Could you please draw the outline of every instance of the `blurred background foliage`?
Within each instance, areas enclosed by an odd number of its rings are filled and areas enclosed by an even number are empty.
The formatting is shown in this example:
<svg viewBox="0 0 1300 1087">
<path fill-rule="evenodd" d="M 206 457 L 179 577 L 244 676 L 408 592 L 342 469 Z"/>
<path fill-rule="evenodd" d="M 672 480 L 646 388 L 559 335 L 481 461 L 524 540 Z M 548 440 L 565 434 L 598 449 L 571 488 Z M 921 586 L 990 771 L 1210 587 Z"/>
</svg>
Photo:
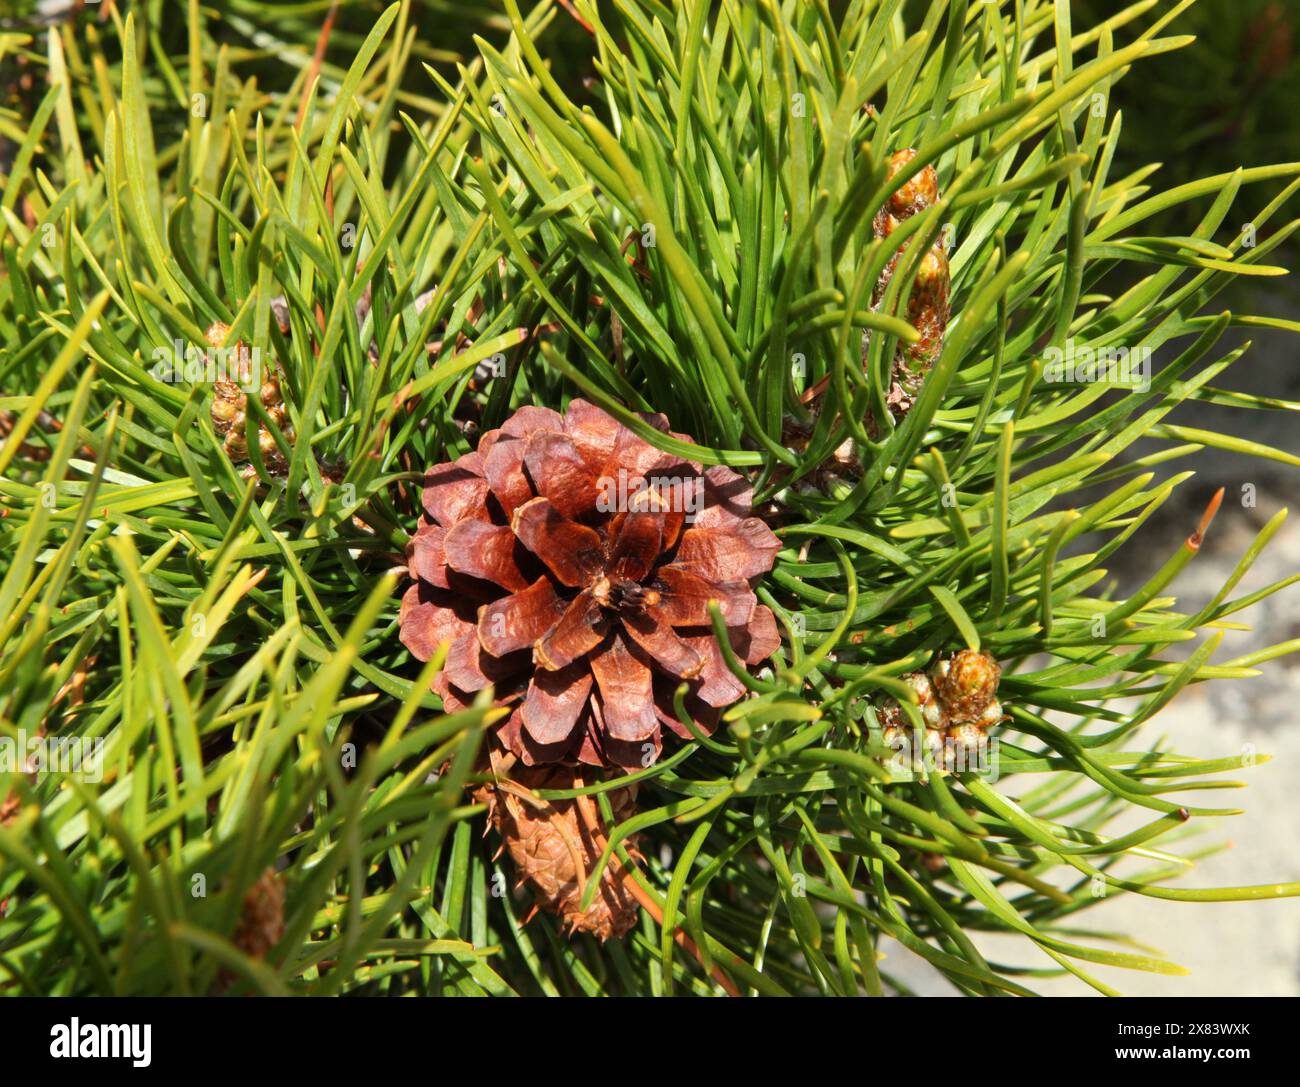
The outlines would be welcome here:
<svg viewBox="0 0 1300 1087">
<path fill-rule="evenodd" d="M 1185 49 L 1153 59 L 1131 78 L 1117 82 L 1113 102 L 1124 114 L 1125 137 L 1117 151 L 1117 163 L 1124 173 L 1157 160 L 1162 166 L 1152 179 L 1162 189 L 1255 162 L 1300 160 L 1300 5 L 1293 0 L 1201 0 L 1180 16 L 1179 32 L 1194 34 L 1197 40 Z M 1129 7 L 1125 0 L 1075 0 L 1080 25 L 1092 25 Z M 1178 233 L 1193 226 L 1188 207 L 1172 208 L 1157 227 Z"/>
<path fill-rule="evenodd" d="M 1155 181 L 1162 189 L 1252 163 L 1300 160 L 1300 5 L 1293 0 L 1201 0 L 1179 16 L 1179 32 L 1197 35 L 1194 45 L 1150 60 L 1134 78 L 1118 81 L 1112 93 L 1125 118 L 1125 137 L 1117 149 L 1116 166 L 1123 174 L 1159 161 Z M 209 59 L 222 50 L 247 83 L 245 92 L 265 103 L 268 96 L 297 92 L 310 60 L 302 45 L 317 42 L 327 21 L 330 28 L 321 70 L 326 89 L 338 84 L 355 52 L 386 5 L 382 0 L 209 0 L 200 51 Z M 502 0 L 417 0 L 412 57 L 453 75 L 457 64 L 473 64 L 476 34 L 497 45 L 508 37 L 508 24 Z M 182 5 L 173 0 L 120 0 L 113 6 L 123 17 L 133 13 L 143 45 L 165 72 L 191 51 Z M 46 65 L 42 48 L 0 57 L 0 147 L 23 113 L 22 105 L 45 81 L 35 73 Z M 573 16 L 548 29 L 548 59 L 559 84 L 574 98 L 591 75 L 586 31 Z M 0 34 L 71 18 L 103 22 L 111 5 L 87 5 L 81 0 L 0 0 Z M 409 113 L 436 113 L 440 108 L 420 63 L 409 64 L 398 99 Z M 1094 25 L 1131 7 L 1129 0 L 1073 0 L 1076 24 Z M 1178 204 L 1151 225 L 1153 229 L 1184 234 L 1195 225 L 1193 208 Z M 153 102 L 183 101 L 181 71 L 173 79 L 157 78 L 146 88 Z M 833 13 L 846 6 L 846 0 L 829 0 Z M 912 0 L 913 13 L 924 8 L 928 0 Z M 178 134 L 185 115 L 174 115 Z M 1149 0 L 1155 10 L 1168 0 Z"/>
</svg>

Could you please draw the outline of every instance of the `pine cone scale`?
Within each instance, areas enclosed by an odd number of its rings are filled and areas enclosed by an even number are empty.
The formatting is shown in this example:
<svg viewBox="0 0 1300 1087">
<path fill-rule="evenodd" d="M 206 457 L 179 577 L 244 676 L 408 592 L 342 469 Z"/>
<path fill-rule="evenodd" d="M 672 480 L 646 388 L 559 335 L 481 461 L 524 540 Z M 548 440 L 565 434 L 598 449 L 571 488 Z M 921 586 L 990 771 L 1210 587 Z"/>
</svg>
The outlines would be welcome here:
<svg viewBox="0 0 1300 1087">
<path fill-rule="evenodd" d="M 592 592 L 584 590 L 568 607 L 559 623 L 534 644 L 535 661 L 542 670 L 556 671 L 565 668 L 583 658 L 602 642 L 610 626 Z"/>
<path fill-rule="evenodd" d="M 650 667 L 629 649 L 623 637 L 616 633 L 611 638 L 605 651 L 592 655 L 591 668 L 602 696 L 606 730 L 616 739 L 626 742 L 638 742 L 647 739 L 659 729 L 654 712 L 652 673 Z"/>
<path fill-rule="evenodd" d="M 516 510 L 534 498 L 534 492 L 524 471 L 525 442 L 521 439 L 502 434 L 483 455 L 482 463 L 484 475 L 491 492 L 500 504 L 507 518 L 512 517 Z"/>
<path fill-rule="evenodd" d="M 756 576 L 770 569 L 780 541 L 763 522 L 756 518 L 749 518 L 739 524 L 735 532 L 729 533 L 719 529 L 691 528 L 684 533 L 672 568 L 692 573 L 714 583 Z"/>
<path fill-rule="evenodd" d="M 489 490 L 488 483 L 482 474 L 480 459 L 478 453 L 469 453 L 455 461 L 435 467 L 427 474 L 423 495 L 424 510 L 434 522 L 445 528 L 449 528 L 466 517 L 480 515 L 486 518 L 485 504 Z"/>
<path fill-rule="evenodd" d="M 597 478 L 568 437 L 560 432 L 538 430 L 528 436 L 524 457 L 524 465 L 540 496 L 549 500 L 563 517 L 573 519 L 580 517 L 591 509 L 595 502 Z"/>
<path fill-rule="evenodd" d="M 451 569 L 464 575 L 492 582 L 512 592 L 527 590 L 531 582 L 520 569 L 514 555 L 517 540 L 509 528 L 474 518 L 465 518 L 454 525 L 446 533 L 442 542 L 444 562 Z"/>
<path fill-rule="evenodd" d="M 545 564 L 550 571 L 563 585 L 573 588 L 586 587 L 598 574 L 603 564 L 602 540 L 595 530 L 567 519 L 546 497 L 539 497 L 530 500 L 515 509 L 511 517 L 511 529 L 521 544 Z"/>
<path fill-rule="evenodd" d="M 708 603 L 716 601 L 728 627 L 747 625 L 757 604 L 747 582 L 740 580 L 726 580 L 710 581 L 678 565 L 662 568 L 653 584 L 660 594 L 658 615 L 674 627 L 706 626 L 711 622 Z"/>
<path fill-rule="evenodd" d="M 479 640 L 483 649 L 493 656 L 501 656 L 530 647 L 539 639 L 550 632 L 565 612 L 565 601 L 558 595 L 549 579 L 541 577 L 526 589 L 484 606 L 480 611 L 477 627 Z"/>
<path fill-rule="evenodd" d="M 681 679 L 692 679 L 698 676 L 704 665 L 704 658 L 673 631 L 670 625 L 659 617 L 648 615 L 631 615 L 624 618 L 624 630 L 645 653 L 657 661 L 662 669 Z"/>
<path fill-rule="evenodd" d="M 585 707 L 595 679 L 586 663 L 581 661 L 558 671 L 537 670 L 532 677 L 521 709 L 522 725 L 538 743 L 547 745 L 561 742 L 571 733 Z"/>
</svg>

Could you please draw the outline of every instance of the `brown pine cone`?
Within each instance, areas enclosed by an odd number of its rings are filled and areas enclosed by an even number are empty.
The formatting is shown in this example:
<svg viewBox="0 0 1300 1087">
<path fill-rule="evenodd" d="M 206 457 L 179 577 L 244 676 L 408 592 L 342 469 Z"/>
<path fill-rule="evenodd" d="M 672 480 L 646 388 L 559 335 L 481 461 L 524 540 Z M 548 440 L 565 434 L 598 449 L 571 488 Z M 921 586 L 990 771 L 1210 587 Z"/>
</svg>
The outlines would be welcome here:
<svg viewBox="0 0 1300 1087">
<path fill-rule="evenodd" d="M 736 657 L 752 667 L 767 659 L 779 645 L 773 613 L 757 602 L 751 584 L 771 569 L 780 541 L 751 510 L 752 488 L 738 473 L 665 455 L 589 402 L 574 399 L 564 415 L 539 407 L 524 407 L 482 438 L 476 451 L 429 470 L 423 494 L 424 519 L 407 547 L 412 584 L 402 599 L 400 637 L 416 658 L 427 661 L 444 641 L 451 643 L 445 666 L 432 685 L 450 710 L 462 708 L 492 682 L 499 703 L 513 708 L 497 736 L 526 765 L 575 760 L 590 765 L 641 768 L 658 756 L 664 728 L 689 740 L 673 709 L 673 692 L 684 679 L 691 687 L 687 706 L 702 729 L 712 729 L 719 710 L 739 700 L 747 689 L 726 666 L 710 625 L 708 602 L 718 601 Z M 649 423 L 667 432 L 664 416 L 647 416 Z"/>
<path fill-rule="evenodd" d="M 474 791 L 475 800 L 487 804 L 491 824 L 500 835 L 523 884 L 529 887 L 539 908 L 560 917 L 571 933 L 588 931 L 603 940 L 624 935 L 636 924 L 640 907 L 631 889 L 632 875 L 614 854 L 604 869 L 596 895 L 586 911 L 579 908 L 585 885 L 609 841 L 595 797 L 536 802 L 521 795 L 522 790 L 572 788 L 582 783 L 571 768 L 556 766 L 529 768 L 515 766 L 510 781 L 484 784 Z M 607 793 L 616 823 L 635 813 L 635 784 Z M 635 845 L 630 839 L 625 843 L 631 851 Z"/>
<path fill-rule="evenodd" d="M 285 934 L 284 915 L 285 889 L 282 877 L 271 867 L 267 867 L 247 891 L 241 904 L 237 927 L 233 937 L 233 944 L 252 959 L 261 961 Z M 218 973 L 208 995 L 217 996 L 226 994 L 236 982 L 238 975 L 228 967 L 223 967 Z"/>
</svg>

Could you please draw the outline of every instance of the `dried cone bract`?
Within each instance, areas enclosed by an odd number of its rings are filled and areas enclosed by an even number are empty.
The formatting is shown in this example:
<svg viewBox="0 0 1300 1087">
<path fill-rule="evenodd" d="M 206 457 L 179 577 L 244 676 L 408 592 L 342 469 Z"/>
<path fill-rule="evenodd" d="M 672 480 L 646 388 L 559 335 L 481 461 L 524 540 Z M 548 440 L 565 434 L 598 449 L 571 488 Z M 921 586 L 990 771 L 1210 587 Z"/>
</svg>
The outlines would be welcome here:
<svg viewBox="0 0 1300 1087">
<path fill-rule="evenodd" d="M 525 789 L 569 789 L 575 786 L 574 770 L 560 765 L 531 768 L 515 767 L 508 784 L 485 784 L 476 791 L 476 799 L 488 805 L 490 822 L 501 837 L 523 884 L 531 890 L 538 907 L 559 917 L 570 933 L 585 932 L 604 940 L 625 935 L 636 923 L 640 907 L 630 888 L 632 876 L 615 854 L 606 866 L 591 905 L 584 911 L 579 908 L 587 879 L 594 870 L 609 840 L 594 797 L 539 802 L 522 794 Z M 616 823 L 635 813 L 635 785 L 607 793 Z"/>
<path fill-rule="evenodd" d="M 232 462 L 240 464 L 248 461 L 247 431 L 246 427 L 247 397 L 245 390 L 258 380 L 258 396 L 262 406 L 288 442 L 293 443 L 294 433 L 285 409 L 279 376 L 276 372 L 258 373 L 252 354 L 242 342 L 229 346 L 225 345 L 230 328 L 222 322 L 215 322 L 206 330 L 205 337 L 212 351 L 209 357 L 223 377 L 214 382 L 214 397 L 210 412 L 213 424 Z M 270 430 L 260 423 L 256 431 L 260 455 L 268 472 L 283 472 L 288 466 Z"/>
<path fill-rule="evenodd" d="M 428 660 L 443 642 L 450 643 L 445 667 L 432 683 L 450 710 L 461 708 L 492 683 L 499 703 L 513 708 L 498 734 L 499 742 L 527 766 L 561 762 L 640 769 L 657 757 L 664 729 L 691 738 L 673 712 L 673 692 L 683 680 L 689 685 L 688 710 L 702 729 L 711 730 L 720 709 L 740 699 L 746 688 L 727 667 L 710 626 L 709 601 L 718 601 L 735 655 L 751 667 L 768 658 L 780 644 L 772 611 L 758 604 L 751 584 L 772 567 L 780 542 L 764 522 L 751 514 L 751 485 L 725 466 L 709 467 L 663 453 L 586 400 L 573 400 L 564 415 L 541 407 L 524 407 L 482 438 L 476 451 L 429 470 L 423 493 L 424 517 L 407 550 L 412 583 L 401 602 L 401 639 L 418 659 Z M 666 418 L 645 416 L 655 428 L 668 433 Z"/>
</svg>

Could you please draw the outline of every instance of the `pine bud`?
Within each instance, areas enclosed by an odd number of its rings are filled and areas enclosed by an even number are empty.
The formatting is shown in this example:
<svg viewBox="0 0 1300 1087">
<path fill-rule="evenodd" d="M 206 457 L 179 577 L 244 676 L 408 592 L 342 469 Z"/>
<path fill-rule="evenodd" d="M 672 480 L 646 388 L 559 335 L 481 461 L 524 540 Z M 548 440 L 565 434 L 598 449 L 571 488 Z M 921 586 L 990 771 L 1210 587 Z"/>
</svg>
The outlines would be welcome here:
<svg viewBox="0 0 1300 1087">
<path fill-rule="evenodd" d="M 890 213 L 898 219 L 907 218 L 933 205 L 938 199 L 937 175 L 933 165 L 927 164 L 892 194 L 886 205 Z M 909 148 L 894 152 L 886 162 L 887 180 L 891 182 L 898 173 L 915 159 L 917 151 Z"/>
<path fill-rule="evenodd" d="M 228 456 L 237 464 L 248 460 L 246 426 L 247 395 L 244 390 L 258 375 L 254 374 L 253 356 L 241 341 L 222 358 L 223 378 L 214 382 L 214 395 L 210 413 L 214 428 L 221 437 Z M 278 373 L 260 374 L 259 399 L 268 417 L 280 430 L 285 439 L 292 445 L 295 435 L 288 422 Z M 273 435 L 264 425 L 259 425 L 257 432 L 258 448 L 267 471 L 278 473 L 285 471 L 287 464 Z M 225 350 L 225 343 L 230 331 L 229 326 L 220 321 L 211 323 L 204 336 L 213 351 Z"/>
<path fill-rule="evenodd" d="M 887 408 L 895 420 L 900 420 L 908 414 L 926 376 L 941 352 L 950 315 L 950 272 L 943 237 L 933 243 L 921 259 L 908 297 L 906 319 L 921 334 L 917 343 L 896 346 L 891 364 L 890 385 L 886 395 Z M 873 220 L 873 233 L 877 240 L 885 240 L 905 220 L 934 206 L 939 198 L 936 172 L 933 165 L 927 164 L 888 198 Z M 900 261 L 909 249 L 905 244 L 890 258 L 873 289 L 873 307 L 879 307 Z M 905 149 L 892 154 L 887 163 L 887 177 L 891 180 L 916 157 L 915 149 Z M 875 417 L 868 417 L 867 433 L 874 439 L 880 437 Z M 867 360 L 871 333 L 863 332 L 862 357 Z"/>
<path fill-rule="evenodd" d="M 992 657 L 978 651 L 963 649 L 936 662 L 928 674 L 923 672 L 908 673 L 900 677 L 912 689 L 925 730 L 921 741 L 923 748 L 916 756 L 941 757 L 947 749 L 980 747 L 989 729 L 1006 718 L 996 695 L 1000 678 L 1000 667 Z M 910 750 L 915 741 L 914 725 L 896 698 L 886 697 L 876 706 L 876 716 L 882 727 L 882 737 L 885 743 L 896 750 Z"/>
<path fill-rule="evenodd" d="M 933 681 L 951 719 L 956 723 L 977 722 L 994 701 L 1000 678 L 1000 667 L 991 657 L 978 651 L 963 649 L 954 654 L 951 658 L 937 662 L 932 670 Z"/>
</svg>

